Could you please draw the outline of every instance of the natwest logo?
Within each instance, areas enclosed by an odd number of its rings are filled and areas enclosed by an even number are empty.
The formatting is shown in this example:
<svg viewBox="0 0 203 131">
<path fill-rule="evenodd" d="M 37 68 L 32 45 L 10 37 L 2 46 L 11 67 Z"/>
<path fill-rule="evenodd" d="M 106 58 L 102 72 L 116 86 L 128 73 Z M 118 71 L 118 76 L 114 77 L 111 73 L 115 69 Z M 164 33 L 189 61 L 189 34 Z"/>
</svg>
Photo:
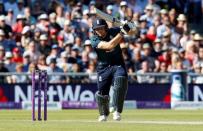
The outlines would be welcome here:
<svg viewBox="0 0 203 131">
<path fill-rule="evenodd" d="M 48 88 L 47 94 L 48 96 L 48 100 L 49 102 L 60 101 L 94 101 L 94 92 L 90 90 L 81 90 L 81 85 L 77 85 L 73 86 L 69 85 L 65 86 L 66 87 L 59 85 L 50 85 Z M 27 91 L 23 90 L 19 85 L 15 85 L 14 89 L 14 93 L 15 99 L 14 97 L 15 102 L 26 101 L 31 101 L 31 88 L 30 84 L 27 88 Z M 38 91 L 36 89 L 35 93 L 36 97 L 38 95 Z M 44 92 L 42 90 L 42 97 L 44 96 Z"/>
</svg>

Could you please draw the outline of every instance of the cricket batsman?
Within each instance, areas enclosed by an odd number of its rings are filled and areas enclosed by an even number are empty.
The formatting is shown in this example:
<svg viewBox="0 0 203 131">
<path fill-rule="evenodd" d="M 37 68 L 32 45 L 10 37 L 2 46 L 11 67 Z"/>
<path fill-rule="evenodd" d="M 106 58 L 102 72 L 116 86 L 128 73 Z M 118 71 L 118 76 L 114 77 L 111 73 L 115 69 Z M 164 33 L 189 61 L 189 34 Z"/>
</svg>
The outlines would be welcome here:
<svg viewBox="0 0 203 131">
<path fill-rule="evenodd" d="M 99 113 L 100 117 L 99 115 L 98 121 L 107 121 L 107 118 L 109 114 L 109 93 L 111 85 L 113 84 L 113 88 L 112 105 L 114 109 L 113 115 L 113 119 L 118 121 L 121 120 L 121 115 L 126 94 L 128 87 L 128 77 L 127 72 L 122 54 L 122 51 L 119 44 L 122 40 L 125 34 L 127 36 L 130 31 L 130 27 L 126 24 L 125 24 L 119 28 L 120 27 L 109 28 L 105 20 L 103 19 L 95 19 L 92 24 L 92 27 L 94 35 L 91 38 L 91 44 L 92 46 L 96 52 L 98 57 L 97 70 L 97 81 L 98 90 L 95 95 L 96 101 L 98 105 Z"/>
</svg>

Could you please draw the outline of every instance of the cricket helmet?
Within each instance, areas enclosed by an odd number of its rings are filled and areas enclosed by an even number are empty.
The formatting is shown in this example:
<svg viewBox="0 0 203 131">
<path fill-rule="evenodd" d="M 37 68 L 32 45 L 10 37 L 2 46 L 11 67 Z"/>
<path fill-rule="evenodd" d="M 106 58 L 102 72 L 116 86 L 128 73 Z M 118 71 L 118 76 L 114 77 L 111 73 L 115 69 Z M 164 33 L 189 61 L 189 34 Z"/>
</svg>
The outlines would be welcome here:
<svg viewBox="0 0 203 131">
<path fill-rule="evenodd" d="M 105 20 L 103 19 L 95 19 L 92 24 L 92 29 L 94 30 L 101 27 L 105 27 L 108 28 L 108 26 Z"/>
</svg>

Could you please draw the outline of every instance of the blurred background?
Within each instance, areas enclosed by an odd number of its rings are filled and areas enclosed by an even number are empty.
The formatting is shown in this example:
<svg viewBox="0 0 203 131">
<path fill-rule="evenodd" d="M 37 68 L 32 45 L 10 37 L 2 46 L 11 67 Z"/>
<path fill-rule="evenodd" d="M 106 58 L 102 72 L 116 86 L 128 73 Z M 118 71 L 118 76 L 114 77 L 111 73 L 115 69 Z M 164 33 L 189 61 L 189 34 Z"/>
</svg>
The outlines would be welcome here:
<svg viewBox="0 0 203 131">
<path fill-rule="evenodd" d="M 203 99 L 202 89 L 203 77 L 203 28 L 202 24 L 203 0 L 125 0 L 127 1 L 115 0 L 104 1 L 96 0 L 42 0 L 0 0 L 0 101 L 13 101 L 18 102 L 24 99 L 29 99 L 27 90 L 31 82 L 30 72 L 37 69 L 42 70 L 47 70 L 49 77 L 49 84 L 58 84 L 63 87 L 62 90 L 68 89 L 67 85 L 71 85 L 73 94 L 79 84 L 82 91 L 87 88 L 95 93 L 97 79 L 96 74 L 97 54 L 92 50 L 90 39 L 92 35 L 91 25 L 96 16 L 95 12 L 93 12 L 93 8 L 95 7 L 121 20 L 125 20 L 132 21 L 138 25 L 139 29 L 137 34 L 130 36 L 126 36 L 124 40 L 120 45 L 123 51 L 123 55 L 129 74 L 130 91 L 126 99 L 133 100 L 143 100 L 170 101 L 170 88 L 173 81 L 171 74 L 171 70 L 186 71 L 186 83 L 189 84 L 187 96 L 187 100 L 196 100 Z M 21 95 L 17 97 L 21 91 L 26 92 L 25 98 Z M 194 90 L 194 84 L 199 84 L 198 89 Z M 178 79 L 185 87 L 182 77 Z M 58 91 L 56 86 L 53 86 L 54 91 Z M 59 97 L 52 99 L 58 101 Z M 113 26 L 110 22 L 109 27 Z M 195 91 L 197 96 L 195 97 Z"/>
</svg>

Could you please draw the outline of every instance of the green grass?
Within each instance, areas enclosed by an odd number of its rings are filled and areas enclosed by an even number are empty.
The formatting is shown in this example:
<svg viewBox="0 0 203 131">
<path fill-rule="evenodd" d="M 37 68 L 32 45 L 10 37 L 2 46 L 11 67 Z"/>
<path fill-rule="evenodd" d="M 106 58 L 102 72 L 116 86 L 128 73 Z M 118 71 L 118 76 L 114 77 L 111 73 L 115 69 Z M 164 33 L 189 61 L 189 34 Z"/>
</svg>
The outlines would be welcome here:
<svg viewBox="0 0 203 131">
<path fill-rule="evenodd" d="M 112 115 L 109 116 L 109 120 L 106 122 L 97 122 L 97 110 L 72 110 L 52 111 L 48 111 L 48 121 L 44 122 L 45 121 L 37 122 L 39 121 L 33 122 L 31 120 L 31 111 L 19 110 L 0 110 L 0 131 L 203 131 L 203 110 L 124 110 L 122 116 L 122 120 L 118 122 L 112 121 Z"/>
</svg>

